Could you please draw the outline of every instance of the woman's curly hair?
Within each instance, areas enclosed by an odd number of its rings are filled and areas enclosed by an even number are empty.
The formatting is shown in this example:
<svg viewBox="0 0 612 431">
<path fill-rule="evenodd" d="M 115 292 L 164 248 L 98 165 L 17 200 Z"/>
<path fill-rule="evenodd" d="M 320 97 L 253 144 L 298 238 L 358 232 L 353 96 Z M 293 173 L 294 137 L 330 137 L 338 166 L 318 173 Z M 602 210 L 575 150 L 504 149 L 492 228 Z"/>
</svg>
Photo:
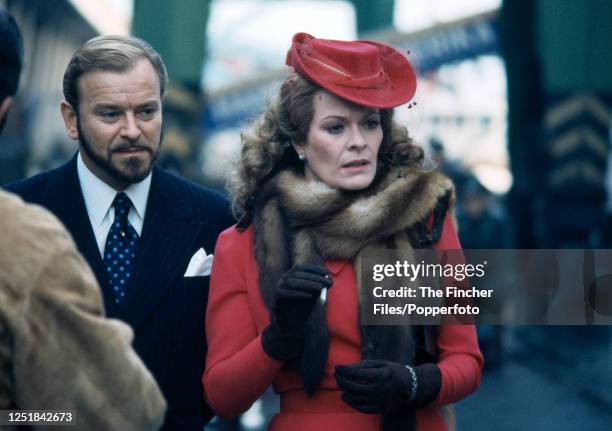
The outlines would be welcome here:
<svg viewBox="0 0 612 431">
<path fill-rule="evenodd" d="M 259 188 L 270 178 L 283 169 L 294 169 L 303 172 L 303 163 L 299 159 L 291 143 L 300 144 L 306 142 L 307 135 L 314 113 L 314 94 L 322 88 L 295 72 L 285 80 L 281 86 L 279 96 L 271 101 L 265 110 L 241 136 L 242 144 L 240 158 L 230 172 L 227 187 L 231 197 L 233 210 L 236 215 L 250 215 L 253 198 Z M 393 121 L 393 109 L 380 109 L 380 116 L 383 138 L 378 155 L 377 174 L 384 172 L 392 165 L 422 165 L 424 150 L 409 137 L 407 128 Z"/>
</svg>

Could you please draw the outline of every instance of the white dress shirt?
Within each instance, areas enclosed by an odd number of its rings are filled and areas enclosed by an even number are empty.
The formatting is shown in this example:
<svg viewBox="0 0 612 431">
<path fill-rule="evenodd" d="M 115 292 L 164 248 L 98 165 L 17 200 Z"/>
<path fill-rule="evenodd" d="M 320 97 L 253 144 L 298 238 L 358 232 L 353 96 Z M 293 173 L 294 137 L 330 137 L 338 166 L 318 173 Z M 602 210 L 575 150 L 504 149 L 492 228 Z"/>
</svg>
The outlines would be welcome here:
<svg viewBox="0 0 612 431">
<path fill-rule="evenodd" d="M 114 220 L 115 210 L 112 204 L 115 197 L 118 192 L 93 174 L 84 163 L 80 151 L 77 160 L 77 171 L 81 189 L 90 221 L 101 256 L 104 257 L 104 250 L 108 232 Z M 151 173 L 141 182 L 129 185 L 124 191 L 130 199 L 133 205 L 128 215 L 128 220 L 140 236 L 142 231 L 147 203 L 151 182 Z"/>
</svg>

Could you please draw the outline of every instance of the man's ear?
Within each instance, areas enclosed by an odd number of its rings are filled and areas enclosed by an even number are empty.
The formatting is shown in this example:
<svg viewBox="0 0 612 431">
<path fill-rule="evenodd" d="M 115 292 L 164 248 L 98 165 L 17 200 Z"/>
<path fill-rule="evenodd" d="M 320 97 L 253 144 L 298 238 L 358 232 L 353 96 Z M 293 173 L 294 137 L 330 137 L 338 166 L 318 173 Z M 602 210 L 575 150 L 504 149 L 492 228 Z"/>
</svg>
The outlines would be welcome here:
<svg viewBox="0 0 612 431">
<path fill-rule="evenodd" d="M 79 136 L 77 124 L 77 114 L 71 104 L 64 100 L 62 101 L 60 106 L 61 114 L 63 118 L 67 132 L 69 137 L 74 140 L 78 140 Z"/>
<path fill-rule="evenodd" d="M 2 120 L 8 112 L 11 105 L 13 101 L 13 97 L 5 97 L 0 104 L 0 123 Z"/>
</svg>

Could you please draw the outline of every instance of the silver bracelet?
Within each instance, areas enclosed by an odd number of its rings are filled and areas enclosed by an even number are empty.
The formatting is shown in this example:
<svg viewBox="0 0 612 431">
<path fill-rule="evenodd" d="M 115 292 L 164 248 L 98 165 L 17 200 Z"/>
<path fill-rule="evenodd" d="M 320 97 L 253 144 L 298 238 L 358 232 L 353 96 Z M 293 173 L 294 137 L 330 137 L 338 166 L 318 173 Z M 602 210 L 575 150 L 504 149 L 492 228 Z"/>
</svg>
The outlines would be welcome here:
<svg viewBox="0 0 612 431">
<path fill-rule="evenodd" d="M 410 401 L 413 401 L 416 395 L 417 389 L 418 386 L 416 373 L 412 367 L 408 365 L 404 365 L 409 371 L 411 375 L 412 379 L 410 391 Z"/>
</svg>

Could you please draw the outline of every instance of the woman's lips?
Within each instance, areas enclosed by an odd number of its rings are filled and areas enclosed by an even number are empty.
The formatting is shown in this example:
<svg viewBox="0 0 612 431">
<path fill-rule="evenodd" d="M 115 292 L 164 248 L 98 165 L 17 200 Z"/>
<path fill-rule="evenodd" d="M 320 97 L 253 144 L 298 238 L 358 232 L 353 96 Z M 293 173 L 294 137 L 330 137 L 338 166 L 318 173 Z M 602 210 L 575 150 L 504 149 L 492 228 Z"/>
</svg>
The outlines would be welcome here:
<svg viewBox="0 0 612 431">
<path fill-rule="evenodd" d="M 359 159 L 361 160 L 354 160 L 341 166 L 342 169 L 350 170 L 350 171 L 367 169 L 369 167 L 370 163 L 369 161 L 364 159 Z"/>
</svg>

